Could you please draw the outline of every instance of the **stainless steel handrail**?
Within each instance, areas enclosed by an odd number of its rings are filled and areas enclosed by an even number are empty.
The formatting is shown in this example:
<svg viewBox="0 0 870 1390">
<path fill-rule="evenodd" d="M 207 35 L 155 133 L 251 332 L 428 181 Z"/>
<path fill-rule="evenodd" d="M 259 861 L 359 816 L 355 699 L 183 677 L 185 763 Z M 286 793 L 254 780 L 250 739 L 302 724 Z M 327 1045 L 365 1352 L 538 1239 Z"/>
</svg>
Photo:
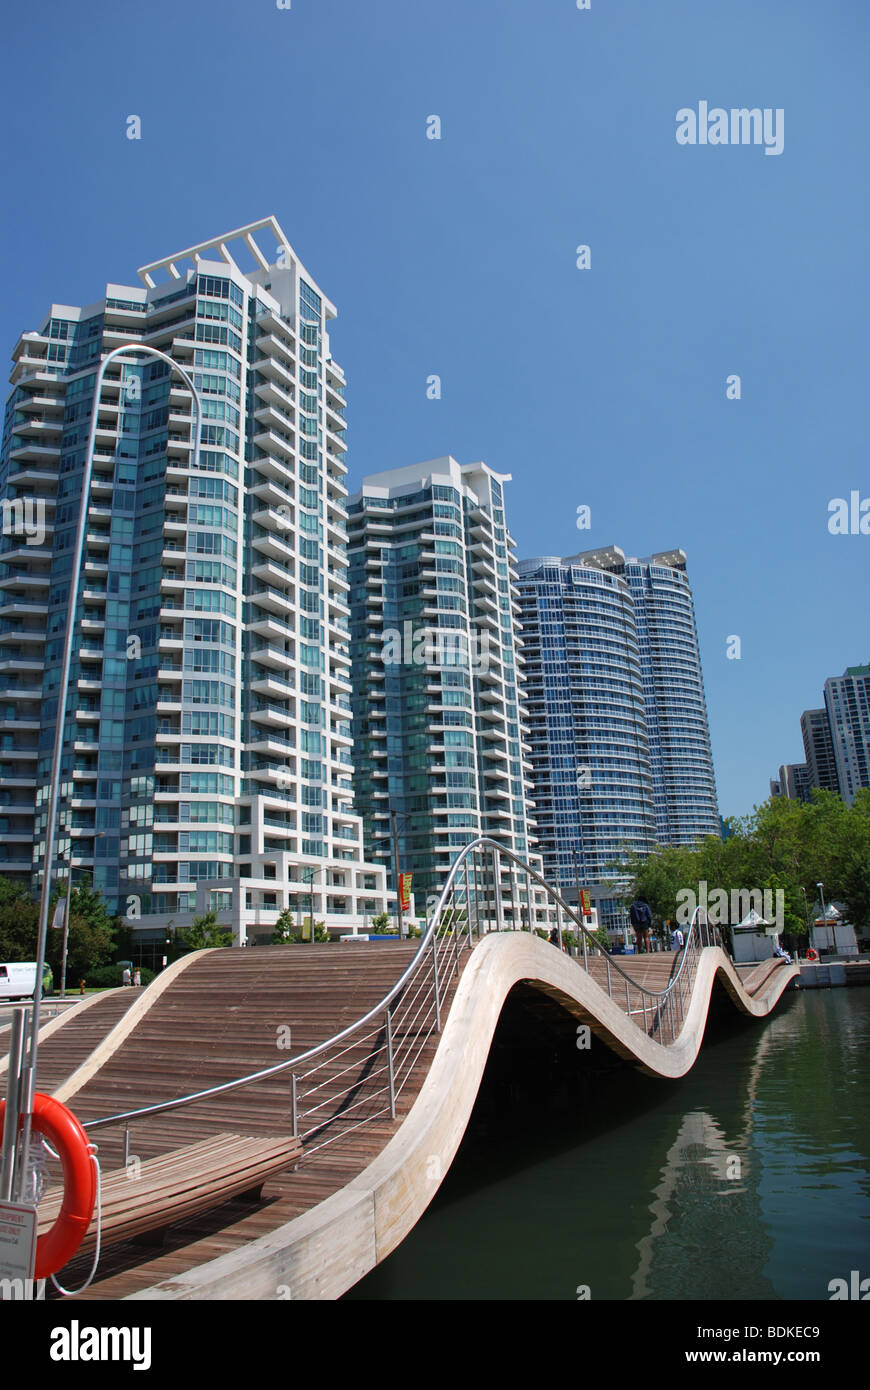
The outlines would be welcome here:
<svg viewBox="0 0 870 1390">
<path fill-rule="evenodd" d="M 499 860 L 509 861 L 512 879 L 511 900 L 512 915 L 516 905 L 513 901 L 513 867 L 517 866 L 540 886 L 556 906 L 564 911 L 595 948 L 603 951 L 608 963 L 608 978 L 612 967 L 624 979 L 627 990 L 632 989 L 649 998 L 659 1009 L 672 998 L 690 958 L 690 946 L 697 950 L 697 923 L 699 908 L 695 909 L 678 970 L 663 991 L 652 990 L 633 979 L 601 945 L 561 895 L 533 868 L 508 849 L 489 837 L 480 837 L 464 847 L 451 867 L 429 923 L 413 958 L 400 977 L 383 998 L 360 1018 L 325 1041 L 290 1059 L 221 1084 L 171 1100 L 85 1122 L 84 1128 L 94 1130 L 166 1113 L 243 1087 L 285 1072 L 297 1075 L 300 1068 L 361 1031 L 369 1024 L 387 1014 L 408 983 L 426 963 L 427 955 L 431 953 L 435 970 L 435 1028 L 440 1031 L 440 1007 L 437 968 L 438 931 L 447 908 L 453 915 L 445 934 L 453 937 L 455 944 L 468 933 L 469 947 L 473 949 L 468 882 L 466 877 L 465 906 L 449 903 L 460 871 L 478 851 L 489 850 Z M 501 874 L 494 871 L 493 893 L 497 920 L 501 917 Z M 447 969 L 453 967 L 465 945 L 456 946 Z M 605 991 L 613 1000 L 613 985 Z M 530 923 L 533 910 L 530 902 L 528 908 Z M 480 937 L 478 903 L 478 938 Z"/>
</svg>

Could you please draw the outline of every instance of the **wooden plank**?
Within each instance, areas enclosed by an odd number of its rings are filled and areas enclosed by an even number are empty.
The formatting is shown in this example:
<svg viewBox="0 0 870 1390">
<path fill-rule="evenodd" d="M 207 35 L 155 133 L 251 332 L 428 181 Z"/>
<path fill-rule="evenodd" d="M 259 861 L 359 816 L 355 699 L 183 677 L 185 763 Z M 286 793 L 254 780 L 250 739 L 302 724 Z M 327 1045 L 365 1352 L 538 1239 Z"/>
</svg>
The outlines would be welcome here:
<svg viewBox="0 0 870 1390">
<path fill-rule="evenodd" d="M 302 1147 L 295 1139 L 268 1142 L 231 1134 L 224 1134 L 142 1164 L 137 1176 L 131 1179 L 125 1170 L 108 1175 L 101 1187 L 101 1241 L 107 1245 L 182 1220 L 261 1185 L 269 1177 L 297 1161 Z M 63 1193 L 49 1194 L 40 1205 L 40 1231 L 49 1229 L 59 1213 Z M 80 1254 L 96 1245 L 96 1220 L 80 1248 Z"/>
</svg>

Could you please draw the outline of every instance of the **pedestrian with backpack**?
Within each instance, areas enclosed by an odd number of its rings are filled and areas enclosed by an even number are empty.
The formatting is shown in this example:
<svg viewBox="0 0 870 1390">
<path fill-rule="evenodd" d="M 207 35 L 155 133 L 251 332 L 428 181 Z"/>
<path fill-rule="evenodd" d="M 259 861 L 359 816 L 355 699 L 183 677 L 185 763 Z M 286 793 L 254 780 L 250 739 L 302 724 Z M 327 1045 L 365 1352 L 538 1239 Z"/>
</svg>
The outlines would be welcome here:
<svg viewBox="0 0 870 1390">
<path fill-rule="evenodd" d="M 636 950 L 638 954 L 644 951 L 651 953 L 650 931 L 653 919 L 651 909 L 646 900 L 641 897 L 633 901 L 629 909 L 629 916 L 630 922 L 636 933 Z"/>
</svg>

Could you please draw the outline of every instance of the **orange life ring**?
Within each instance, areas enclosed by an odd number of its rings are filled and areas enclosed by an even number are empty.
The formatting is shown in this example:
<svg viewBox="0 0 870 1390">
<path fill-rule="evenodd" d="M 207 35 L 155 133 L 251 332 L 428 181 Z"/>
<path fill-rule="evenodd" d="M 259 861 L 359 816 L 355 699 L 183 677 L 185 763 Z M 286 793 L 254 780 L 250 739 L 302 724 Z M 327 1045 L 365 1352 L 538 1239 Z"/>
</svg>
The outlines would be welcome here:
<svg viewBox="0 0 870 1390">
<path fill-rule="evenodd" d="M 819 959 L 818 954 L 813 947 L 810 947 L 807 952 L 806 958 L 810 961 L 816 961 Z"/>
<path fill-rule="evenodd" d="M 52 1097 L 36 1092 L 33 1101 L 32 1130 L 42 1133 L 59 1155 L 63 1167 L 64 1194 L 58 1218 L 49 1231 L 38 1237 L 34 1276 L 37 1280 L 45 1278 L 64 1267 L 77 1251 L 90 1225 L 96 1200 L 97 1184 L 96 1168 L 91 1156 L 90 1142 L 81 1124 L 70 1110 Z M 0 1101 L 0 1135 L 3 1128 L 6 1101 Z"/>
</svg>

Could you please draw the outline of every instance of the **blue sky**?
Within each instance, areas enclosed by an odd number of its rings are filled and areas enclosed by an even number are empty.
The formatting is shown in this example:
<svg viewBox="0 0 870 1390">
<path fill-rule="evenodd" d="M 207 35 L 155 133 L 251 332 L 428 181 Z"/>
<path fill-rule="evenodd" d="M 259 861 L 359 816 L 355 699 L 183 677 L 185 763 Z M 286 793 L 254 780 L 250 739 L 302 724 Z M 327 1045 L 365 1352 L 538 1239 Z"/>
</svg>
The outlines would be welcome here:
<svg viewBox="0 0 870 1390">
<path fill-rule="evenodd" d="M 137 266 L 274 212 L 302 260 L 340 310 L 331 343 L 349 378 L 349 478 L 447 453 L 513 474 L 506 505 L 520 557 L 620 544 L 630 555 L 683 546 L 694 586 L 721 811 L 741 815 L 763 799 L 780 762 L 802 760 L 799 713 L 820 703 L 824 678 L 870 658 L 865 612 L 870 536 L 828 534 L 829 499 L 870 493 L 866 454 L 868 256 L 867 105 L 870 11 L 865 0 L 594 0 L 585 12 L 572 0 L 306 0 L 150 0 L 147 5 L 49 0 L 6 17 L 1 101 L 5 214 L 0 342 L 10 352 L 20 330 L 36 326 L 51 302 L 90 303 L 109 281 L 135 284 Z M 784 151 L 769 157 L 761 146 L 678 146 L 675 112 L 699 105 L 784 109 Z M 742 399 L 725 400 L 728 374 L 741 375 Z M 142 140 L 126 139 L 128 115 L 142 117 Z M 579 505 L 591 506 L 591 530 L 575 529 Z M 591 269 L 577 270 L 575 248 L 590 245 Z M 442 399 L 426 399 L 429 375 L 442 377 Z M 426 139 L 428 116 L 441 117 L 442 139 Z M 726 639 L 741 637 L 742 659 L 726 659 Z"/>
</svg>

